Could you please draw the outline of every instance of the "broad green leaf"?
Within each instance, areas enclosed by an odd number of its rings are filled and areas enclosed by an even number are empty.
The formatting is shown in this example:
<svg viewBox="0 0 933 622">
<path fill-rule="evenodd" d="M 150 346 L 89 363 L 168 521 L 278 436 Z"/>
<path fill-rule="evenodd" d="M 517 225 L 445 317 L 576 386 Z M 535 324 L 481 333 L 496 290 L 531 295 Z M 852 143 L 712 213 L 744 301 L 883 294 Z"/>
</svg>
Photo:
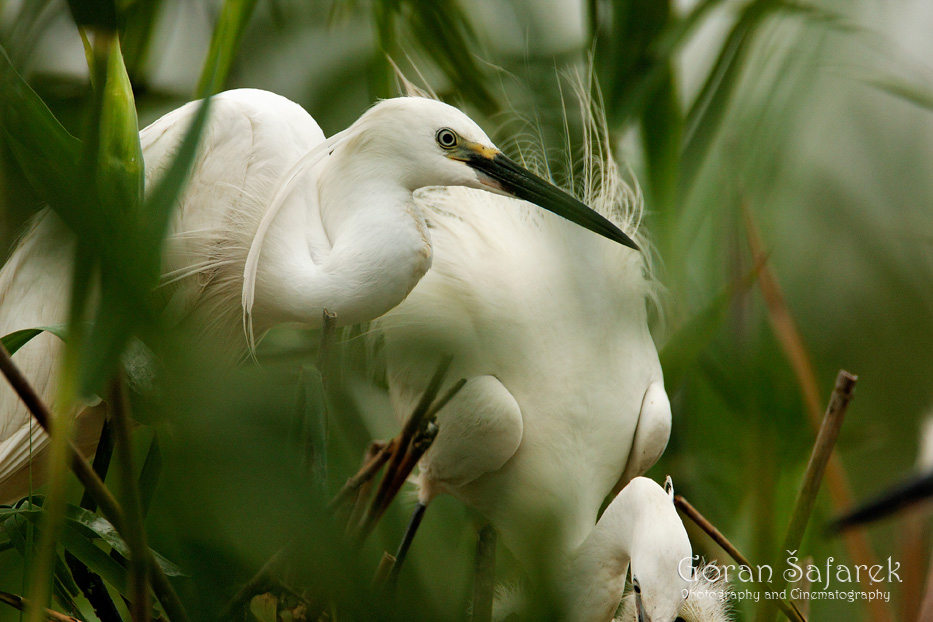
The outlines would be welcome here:
<svg viewBox="0 0 933 622">
<path fill-rule="evenodd" d="M 659 84 L 641 118 L 645 151 L 647 157 L 650 204 L 660 213 L 665 225 L 663 233 L 668 234 L 673 228 L 672 222 L 676 215 L 676 193 L 683 120 L 679 105 L 673 71 L 668 71 L 663 82 Z"/>
<path fill-rule="evenodd" d="M 138 298 L 134 299 L 133 292 L 119 286 L 109 270 L 101 274 L 101 296 L 89 334 L 81 350 L 79 390 L 82 397 L 89 398 L 95 395 L 102 395 L 107 382 L 117 368 L 122 354 L 139 319 L 145 312 Z"/>
<path fill-rule="evenodd" d="M 87 533 L 103 540 L 124 556 L 128 556 L 128 548 L 125 542 L 110 522 L 104 518 L 90 511 L 75 505 L 68 505 L 66 511 L 67 522 L 78 532 L 85 528 Z M 152 551 L 157 562 L 163 569 L 168 576 L 186 576 L 182 569 L 157 552 Z"/>
<path fill-rule="evenodd" d="M 43 332 L 48 332 L 65 341 L 66 325 L 52 325 L 15 331 L 4 336 L 0 340 L 8 352 L 11 356 L 35 337 Z"/>
<path fill-rule="evenodd" d="M 94 544 L 91 536 L 94 532 L 75 524 L 71 519 L 65 521 L 60 530 L 59 543 L 82 563 L 118 590 L 121 595 L 126 596 L 126 569 L 101 549 Z M 43 526 L 42 515 L 47 514 L 41 510 L 23 510 L 18 514 L 32 523 L 40 530 Z"/>
<path fill-rule="evenodd" d="M 0 48 L 0 124 L 5 139 L 24 174 L 36 192 L 52 206 L 70 226 L 79 232 L 86 228 L 81 213 L 84 201 L 81 189 L 75 187 L 75 181 L 81 179 L 80 166 L 82 146 L 80 141 L 67 132 L 36 93 L 14 69 L 4 49 Z"/>
<path fill-rule="evenodd" d="M 152 36 L 163 0 L 144 0 L 146 1 L 125 2 L 118 8 L 121 24 L 121 34 L 120 41 L 127 72 L 133 82 L 143 83 L 145 78 L 143 74 L 148 58 Z"/>
</svg>

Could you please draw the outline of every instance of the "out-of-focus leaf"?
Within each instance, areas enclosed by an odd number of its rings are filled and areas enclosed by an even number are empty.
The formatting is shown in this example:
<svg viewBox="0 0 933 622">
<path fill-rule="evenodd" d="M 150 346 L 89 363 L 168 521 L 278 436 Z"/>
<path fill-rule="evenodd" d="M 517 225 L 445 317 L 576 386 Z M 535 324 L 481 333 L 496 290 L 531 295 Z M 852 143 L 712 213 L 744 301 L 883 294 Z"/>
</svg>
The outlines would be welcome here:
<svg viewBox="0 0 933 622">
<path fill-rule="evenodd" d="M 756 29 L 774 6 L 773 0 L 760 0 L 747 6 L 725 40 L 714 65 L 701 90 L 691 106 L 686 118 L 680 182 L 681 198 L 688 194 L 696 177 L 706 160 L 706 156 L 715 139 L 719 134 L 720 124 L 726 113 L 744 64 L 743 60 Z"/>
<path fill-rule="evenodd" d="M 36 93 L 14 69 L 4 49 L 0 48 L 0 104 L 2 108 L 0 117 L 3 135 L 25 176 L 41 197 L 50 203 L 67 223 L 78 231 L 85 229 L 80 207 L 82 203 L 80 188 L 75 188 L 74 182 L 83 178 L 80 174 L 81 142 L 67 132 Z"/>
<path fill-rule="evenodd" d="M 139 299 L 134 297 L 135 292 L 119 286 L 109 273 L 103 273 L 101 281 L 101 292 L 100 301 L 86 341 L 81 349 L 80 378 L 79 390 L 82 397 L 87 398 L 96 395 L 101 395 L 105 384 L 119 364 L 120 357 L 140 317 L 144 317 L 144 310 Z"/>
<path fill-rule="evenodd" d="M 673 229 L 671 222 L 675 216 L 677 181 L 683 120 L 679 105 L 673 72 L 668 71 L 665 79 L 659 86 L 642 116 L 643 139 L 648 165 L 648 176 L 651 204 L 659 211 L 665 224 L 664 234 Z"/>
<path fill-rule="evenodd" d="M 128 74 L 138 88 L 144 81 L 143 71 L 148 58 L 148 53 L 152 35 L 163 0 L 146 0 L 124 3 L 128 6 L 119 8 L 121 27 L 121 44 L 124 60 Z"/>
<path fill-rule="evenodd" d="M 139 489 L 141 513 L 144 518 L 147 514 L 160 474 L 162 461 L 160 448 L 157 436 L 154 434 L 139 477 Z"/>
<path fill-rule="evenodd" d="M 52 325 L 54 326 L 41 327 L 26 329 L 15 331 L 4 336 L 0 340 L 8 352 L 11 356 L 35 337 L 43 332 L 49 332 L 65 341 L 65 325 Z"/>
<path fill-rule="evenodd" d="M 927 110 L 933 110 L 933 91 L 926 85 L 913 82 L 894 76 L 873 77 L 863 80 L 869 85 L 900 99 Z"/>
<path fill-rule="evenodd" d="M 373 3 L 374 17 L 380 49 L 378 53 L 383 69 L 377 95 L 385 97 L 394 95 L 394 70 L 384 58 L 385 53 L 394 58 L 404 58 L 407 54 L 405 47 L 414 43 L 436 64 L 452 83 L 454 90 L 487 115 L 495 112 L 500 106 L 487 85 L 488 81 L 477 59 L 478 41 L 468 17 L 460 3 L 453 0 L 380 0 Z M 399 44 L 397 30 L 404 27 L 403 34 L 404 44 Z"/>
<path fill-rule="evenodd" d="M 145 260 L 150 280 L 147 285 L 154 288 L 158 283 L 160 264 L 160 246 L 169 225 L 172 212 L 180 195 L 184 191 L 197 151 L 198 142 L 208 117 L 210 98 L 205 98 L 201 103 L 191 125 L 176 152 L 175 158 L 160 179 L 156 186 L 149 191 L 143 211 L 143 249 L 148 255 Z"/>
<path fill-rule="evenodd" d="M 256 0 L 226 0 L 222 9 L 213 33 L 207 58 L 203 68 L 198 87 L 199 96 L 213 95 L 222 90 L 229 74 L 236 53 L 239 46 L 239 41 L 252 14 L 256 3 Z"/>
<path fill-rule="evenodd" d="M 94 121 L 85 144 L 84 166 L 94 175 L 98 203 L 94 208 L 102 215 L 97 225 L 100 246 L 86 250 L 101 256 L 100 277 L 101 295 L 88 339 L 79 344 L 78 391 L 83 398 L 101 394 L 103 386 L 114 370 L 136 323 L 146 318 L 145 302 L 149 290 L 144 286 L 147 266 L 140 260 L 146 256 L 138 251 L 140 244 L 138 205 L 142 202 L 143 168 L 134 98 L 116 33 L 98 34 L 95 41 L 93 74 L 97 75 Z M 75 297 L 87 294 L 75 288 Z M 80 311 L 83 305 L 74 305 L 72 309 Z"/>
<path fill-rule="evenodd" d="M 725 319 L 730 303 L 734 296 L 747 290 L 757 279 L 759 268 L 756 267 L 739 281 L 728 285 L 719 293 L 701 310 L 680 327 L 661 349 L 659 355 L 668 391 L 674 392 L 683 380 L 688 369 L 694 365 L 701 354 L 710 343 Z"/>
<path fill-rule="evenodd" d="M 270 593 L 265 593 L 254 596 L 250 602 L 250 612 L 261 622 L 277 622 L 278 618 L 278 599 Z"/>
<path fill-rule="evenodd" d="M 615 0 L 610 4 L 596 3 L 592 8 L 592 26 L 595 43 L 595 66 L 606 97 L 606 111 L 610 124 L 617 125 L 647 109 L 647 103 L 663 83 L 671 57 L 658 56 L 653 44 L 668 22 L 671 14 L 670 3 L 653 0 L 632 2 L 624 0 Z"/>
</svg>

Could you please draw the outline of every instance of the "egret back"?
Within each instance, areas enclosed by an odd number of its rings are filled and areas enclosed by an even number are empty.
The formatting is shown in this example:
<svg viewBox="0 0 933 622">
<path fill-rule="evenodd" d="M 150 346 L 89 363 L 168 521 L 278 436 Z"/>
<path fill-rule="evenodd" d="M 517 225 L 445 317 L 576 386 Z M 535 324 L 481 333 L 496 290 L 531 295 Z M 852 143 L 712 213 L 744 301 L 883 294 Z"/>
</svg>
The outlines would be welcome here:
<svg viewBox="0 0 933 622">
<path fill-rule="evenodd" d="M 244 269 L 249 249 L 261 221 L 286 172 L 314 146 L 324 141 L 324 134 L 314 120 L 302 107 L 283 97 L 262 90 L 240 89 L 223 92 L 212 99 L 209 120 L 201 137 L 198 152 L 189 181 L 173 217 L 172 230 L 163 255 L 163 286 L 169 297 L 167 314 L 171 322 L 191 321 L 196 334 L 209 336 L 238 356 L 246 347 L 241 303 Z M 271 300 L 287 300 L 294 297 L 289 271 L 293 266 L 317 260 L 329 251 L 331 245 L 321 223 L 313 172 L 309 172 L 304 183 L 296 185 L 270 228 L 258 275 L 257 308 L 253 314 L 259 334 L 274 323 L 261 303 Z M 143 130 L 140 135 L 146 167 L 147 188 L 151 187 L 170 165 L 200 104 L 194 101 L 167 114 Z"/>
</svg>

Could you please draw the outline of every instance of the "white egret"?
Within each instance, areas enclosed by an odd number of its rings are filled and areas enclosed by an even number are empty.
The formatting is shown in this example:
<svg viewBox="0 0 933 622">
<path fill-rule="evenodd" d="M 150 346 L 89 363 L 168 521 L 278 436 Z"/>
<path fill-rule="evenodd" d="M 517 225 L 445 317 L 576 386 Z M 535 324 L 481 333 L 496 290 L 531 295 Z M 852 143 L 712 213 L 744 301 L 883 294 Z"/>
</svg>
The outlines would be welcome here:
<svg viewBox="0 0 933 622">
<path fill-rule="evenodd" d="M 270 92 L 236 89 L 216 96 L 188 186 L 178 206 L 164 260 L 166 281 L 175 283 L 168 312 L 180 317 L 195 313 L 204 333 L 223 336 L 238 354 L 253 337 L 284 321 L 319 326 L 325 310 L 336 314 L 339 325 L 373 320 L 401 302 L 432 264 L 431 233 L 412 192 L 433 185 L 465 186 L 521 197 L 623 245 L 637 247 L 616 225 L 571 196 L 505 158 L 476 124 L 456 108 L 425 98 L 393 98 L 376 104 L 348 129 L 326 140 L 317 124 L 300 106 Z M 69 234 L 48 211 L 38 219 L 0 275 L 0 332 L 64 321 L 69 287 Z M 0 387 L 0 498 L 10 498 L 3 482 L 23 470 L 46 443 L 44 434 L 30 434 L 30 418 L 7 386 Z M 194 115 L 197 104 L 188 104 L 162 117 L 140 133 L 148 185 L 167 168 Z M 55 354 L 46 341 L 28 345 L 16 358 L 49 401 L 55 395 Z"/>
<path fill-rule="evenodd" d="M 721 595 L 724 590 L 723 574 L 717 572 L 718 581 L 711 581 L 701 570 L 691 568 L 692 551 L 686 532 L 673 504 L 670 482 L 663 488 L 649 479 L 637 476 L 621 491 L 607 508 L 596 525 L 578 549 L 567 556 L 556 580 L 564 601 L 564 619 L 573 622 L 672 622 L 726 622 L 730 619 L 726 599 Z M 498 621 L 507 620 L 528 606 L 523 591 L 505 589 L 498 592 L 493 618 Z M 632 577 L 630 590 L 623 596 L 628 575 Z"/>
<path fill-rule="evenodd" d="M 654 291 L 643 256 L 591 235 L 583 235 L 563 220 L 512 199 L 468 188 L 429 188 L 415 194 L 433 236 L 435 255 L 432 269 L 401 304 L 373 324 L 373 336 L 384 344 L 388 383 L 395 411 L 399 419 L 411 412 L 441 359 L 453 356 L 448 379 L 468 379 L 465 385 L 438 415 L 439 435 L 423 459 L 417 479 L 419 501 L 413 525 L 436 494 L 450 493 L 488 519 L 517 558 L 530 566 L 540 553 L 539 528 L 545 519 L 559 530 L 552 551 L 574 551 L 591 531 L 604 498 L 635 476 L 645 472 L 663 452 L 670 432 L 671 413 L 656 349 L 648 327 L 647 301 Z M 631 230 L 637 204 L 609 159 L 589 157 L 586 202 Z"/>
<path fill-rule="evenodd" d="M 693 553 L 687 534 L 674 506 L 672 487 L 666 490 L 648 478 L 637 477 L 628 483 L 609 505 L 592 531 L 572 555 L 567 575 L 561 584 L 567 594 L 567 619 L 574 622 L 609 622 L 617 611 L 624 592 L 627 572 L 630 568 L 634 604 L 638 622 L 673 622 L 681 610 L 689 585 L 690 560 Z"/>
</svg>

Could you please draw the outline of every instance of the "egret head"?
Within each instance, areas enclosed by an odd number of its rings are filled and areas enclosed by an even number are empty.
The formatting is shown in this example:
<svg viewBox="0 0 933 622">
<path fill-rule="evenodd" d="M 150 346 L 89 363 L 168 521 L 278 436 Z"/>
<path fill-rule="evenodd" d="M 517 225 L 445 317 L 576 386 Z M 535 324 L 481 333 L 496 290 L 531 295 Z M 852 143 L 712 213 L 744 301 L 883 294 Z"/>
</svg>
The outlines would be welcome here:
<svg viewBox="0 0 933 622">
<path fill-rule="evenodd" d="M 647 504 L 664 506 L 650 513 L 651 520 L 640 522 L 634 534 L 631 556 L 631 575 L 638 622 L 673 622 L 678 616 L 689 587 L 690 560 L 692 556 L 692 549 L 686 532 L 673 504 L 672 489 L 663 491 L 656 487 L 651 492 L 651 497 L 642 499 Z"/>
<path fill-rule="evenodd" d="M 353 132 L 351 140 L 357 150 L 373 153 L 411 191 L 426 186 L 468 186 L 526 200 L 616 242 L 637 250 L 636 243 L 613 223 L 571 195 L 509 159 L 497 148 L 478 125 L 458 109 L 438 101 L 425 98 L 401 97 L 380 102 L 363 115 L 355 125 L 361 131 Z"/>
</svg>

